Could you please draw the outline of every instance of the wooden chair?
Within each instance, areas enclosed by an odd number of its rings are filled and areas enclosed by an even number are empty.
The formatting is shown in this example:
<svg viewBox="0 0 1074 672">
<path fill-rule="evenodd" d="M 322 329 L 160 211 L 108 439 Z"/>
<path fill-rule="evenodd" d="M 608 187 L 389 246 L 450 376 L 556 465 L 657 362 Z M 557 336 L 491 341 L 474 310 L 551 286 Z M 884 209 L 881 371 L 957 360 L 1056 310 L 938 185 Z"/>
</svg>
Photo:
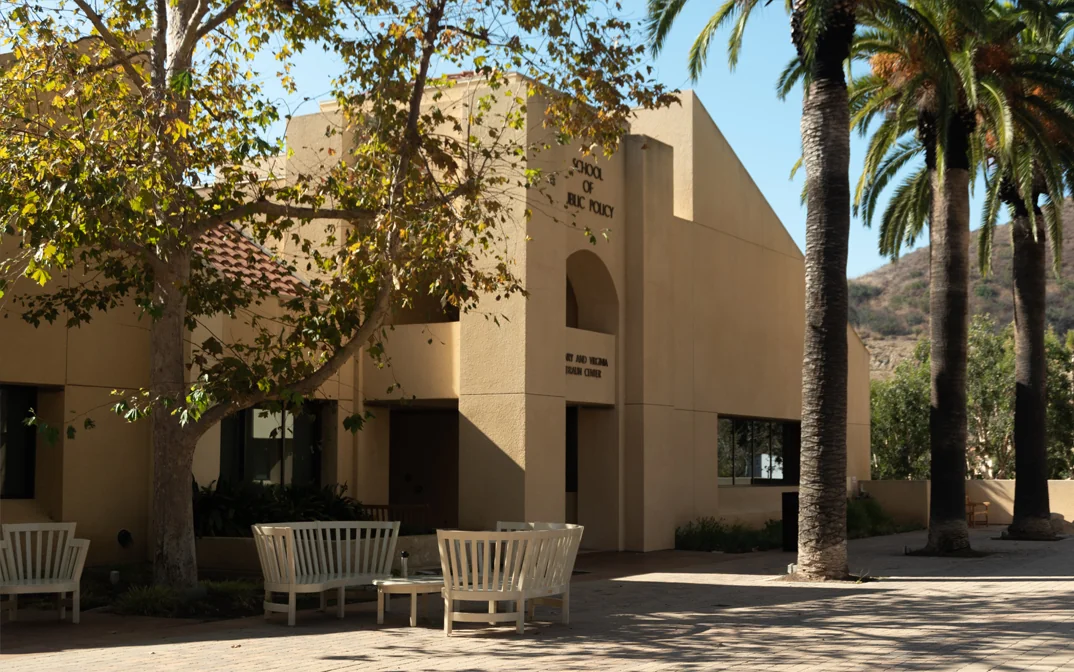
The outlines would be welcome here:
<svg viewBox="0 0 1074 672">
<path fill-rule="evenodd" d="M 287 613 L 288 626 L 294 626 L 296 617 L 296 594 L 301 593 L 320 593 L 322 611 L 327 610 L 328 592 L 336 591 L 337 618 L 344 618 L 345 588 L 373 584 L 373 580 L 390 578 L 400 522 L 363 522 L 320 521 L 316 522 L 279 523 L 252 526 L 264 578 L 265 599 L 263 605 L 266 619 L 273 612 Z M 274 602 L 273 593 L 285 593 L 289 596 L 286 605 Z"/>
<path fill-rule="evenodd" d="M 3 609 L 10 611 L 9 620 L 16 620 L 18 594 L 57 593 L 57 610 L 61 620 L 65 618 L 66 594 L 71 593 L 71 623 L 80 623 L 80 581 L 90 542 L 84 539 L 74 539 L 76 523 L 30 523 L 26 524 L 7 524 L 2 526 L 3 538 L 0 542 L 0 595 L 10 595 Z"/>
<path fill-rule="evenodd" d="M 986 501 L 978 502 L 972 502 L 967 495 L 966 500 L 966 509 L 967 523 L 969 527 L 976 527 L 981 518 L 985 526 L 989 526 L 989 512 L 990 502 Z"/>
</svg>

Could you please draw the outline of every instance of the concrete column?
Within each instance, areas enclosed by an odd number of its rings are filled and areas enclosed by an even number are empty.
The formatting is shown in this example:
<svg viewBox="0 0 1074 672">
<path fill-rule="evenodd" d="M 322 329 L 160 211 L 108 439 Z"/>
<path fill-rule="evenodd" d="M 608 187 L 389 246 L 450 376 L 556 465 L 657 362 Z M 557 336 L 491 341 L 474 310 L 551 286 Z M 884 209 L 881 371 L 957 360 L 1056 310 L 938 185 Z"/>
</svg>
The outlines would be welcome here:
<svg viewBox="0 0 1074 672">
<path fill-rule="evenodd" d="M 626 349 L 625 389 L 624 504 L 625 547 L 629 550 L 652 550 L 672 546 L 674 526 L 668 533 L 667 503 L 683 485 L 676 470 L 682 469 L 668 455 L 677 453 L 675 444 L 684 433 L 675 431 L 674 354 L 674 281 L 673 152 L 671 147 L 643 135 L 624 138 L 627 183 L 633 186 L 625 193 L 626 229 L 626 295 L 623 304 L 626 310 L 624 345 Z"/>
<path fill-rule="evenodd" d="M 389 504 L 389 454 L 390 410 L 384 407 L 371 408 L 374 417 L 366 421 L 362 429 L 357 435 L 357 447 L 355 463 L 355 480 L 352 488 L 353 496 L 364 504 Z"/>
</svg>

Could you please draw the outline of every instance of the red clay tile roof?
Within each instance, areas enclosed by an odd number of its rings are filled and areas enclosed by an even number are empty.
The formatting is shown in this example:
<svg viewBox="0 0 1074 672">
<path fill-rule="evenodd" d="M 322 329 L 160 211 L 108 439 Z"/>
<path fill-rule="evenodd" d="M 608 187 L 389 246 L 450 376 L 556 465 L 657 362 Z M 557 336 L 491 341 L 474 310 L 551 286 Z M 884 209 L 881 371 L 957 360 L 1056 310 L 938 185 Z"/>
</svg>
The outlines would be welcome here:
<svg viewBox="0 0 1074 672">
<path fill-rule="evenodd" d="M 238 278 L 250 286 L 291 296 L 299 294 L 303 287 L 303 282 L 280 263 L 273 259 L 271 254 L 240 231 L 229 225 L 222 225 L 206 232 L 197 247 L 198 251 L 205 255 L 210 264 L 226 277 L 233 279 Z"/>
</svg>

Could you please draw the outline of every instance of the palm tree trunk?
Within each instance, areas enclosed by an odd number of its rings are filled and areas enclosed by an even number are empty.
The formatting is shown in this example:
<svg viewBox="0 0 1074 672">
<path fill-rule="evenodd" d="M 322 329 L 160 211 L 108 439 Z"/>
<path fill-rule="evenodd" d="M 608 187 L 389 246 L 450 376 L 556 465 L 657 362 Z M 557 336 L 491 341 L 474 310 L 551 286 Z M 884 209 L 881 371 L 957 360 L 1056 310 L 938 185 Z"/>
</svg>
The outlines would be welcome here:
<svg viewBox="0 0 1074 672">
<path fill-rule="evenodd" d="M 846 533 L 846 501 L 847 333 L 848 293 L 846 273 L 850 219 L 849 152 L 849 104 L 842 66 L 848 52 L 854 24 L 852 13 L 837 13 L 819 40 L 814 74 L 805 97 L 801 124 L 803 155 L 806 168 L 807 207 L 805 268 L 806 276 L 806 322 L 804 352 L 798 560 L 798 574 L 812 579 L 842 579 L 848 576 Z"/>
<path fill-rule="evenodd" d="M 931 489 L 928 540 L 924 553 L 948 553 L 966 550 L 970 548 L 965 509 L 966 476 L 967 410 L 966 375 L 968 342 L 969 194 L 969 138 L 972 122 L 960 115 L 953 115 L 949 128 L 945 155 L 947 166 L 943 179 L 932 165 L 933 202 L 930 226 L 930 325 L 931 347 L 931 407 L 930 411 Z"/>
<path fill-rule="evenodd" d="M 1054 533 L 1050 521 L 1050 508 L 1047 475 L 1047 458 L 1045 428 L 1046 419 L 1045 289 L 1046 277 L 1046 262 L 1043 217 L 1037 212 L 1038 232 L 1035 238 L 1027 212 L 1023 205 L 1012 222 L 1015 325 L 1015 378 L 1016 382 L 1014 432 L 1015 460 L 1015 492 L 1013 521 L 1007 530 L 1010 537 L 1022 539 L 1053 539 Z"/>
</svg>

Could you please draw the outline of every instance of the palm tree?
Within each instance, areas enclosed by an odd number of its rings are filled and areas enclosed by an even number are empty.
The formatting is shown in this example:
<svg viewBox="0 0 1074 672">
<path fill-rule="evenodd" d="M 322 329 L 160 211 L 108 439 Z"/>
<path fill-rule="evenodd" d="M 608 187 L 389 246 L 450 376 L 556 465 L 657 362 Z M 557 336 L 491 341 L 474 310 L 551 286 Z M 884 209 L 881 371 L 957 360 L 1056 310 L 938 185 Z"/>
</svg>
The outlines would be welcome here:
<svg viewBox="0 0 1074 672">
<path fill-rule="evenodd" d="M 1068 187 L 1074 192 L 1074 67 L 1069 54 L 1059 51 L 1060 42 L 1073 20 L 1068 3 L 1042 21 L 1038 11 L 1024 22 L 1032 27 L 1020 32 L 1015 49 L 998 72 L 992 74 L 994 105 L 1011 123 L 1003 136 L 991 131 L 984 140 L 988 150 L 987 198 L 979 252 L 983 267 L 991 258 L 991 244 L 1000 202 L 1007 206 L 1011 219 L 1015 321 L 1015 411 L 1014 436 L 1016 485 L 1013 520 L 1007 534 L 1014 539 L 1054 539 L 1050 518 L 1046 430 L 1046 380 L 1045 321 L 1046 239 L 1052 243 L 1055 272 L 1061 267 L 1062 203 Z"/>
<path fill-rule="evenodd" d="M 925 166 L 911 173 L 896 189 L 881 219 L 880 251 L 896 257 L 904 241 L 911 243 L 936 213 L 936 201 L 949 195 L 935 190 L 935 152 L 930 157 L 930 136 L 920 128 L 922 110 L 906 104 L 912 93 L 907 84 L 922 88 L 917 99 L 927 101 L 928 89 L 945 79 L 960 88 L 958 97 L 979 127 L 969 142 L 970 174 L 978 167 L 990 167 L 989 194 L 981 238 L 981 268 L 987 271 L 991 237 L 1000 201 L 1013 208 L 1016 263 L 1016 300 L 1024 313 L 1018 318 L 1019 384 L 1022 412 L 1016 412 L 1016 500 L 1020 491 L 1024 510 L 1030 511 L 1038 532 L 1048 517 L 1044 423 L 1044 250 L 1034 214 L 1036 199 L 1043 189 L 1055 205 L 1061 197 L 1064 154 L 1054 143 L 1070 116 L 1071 71 L 1067 60 L 1056 56 L 1054 46 L 1039 43 L 1040 35 L 1058 36 L 1060 29 L 1053 4 L 1026 1 L 1024 8 L 991 2 L 982 8 L 986 24 L 951 48 L 950 36 L 960 34 L 948 23 L 938 30 L 947 44 L 950 63 L 923 58 L 919 38 L 900 36 L 886 25 L 864 35 L 855 56 L 871 58 L 872 75 L 856 82 L 851 96 L 855 126 L 865 132 L 876 112 L 887 109 L 887 117 L 874 134 L 854 202 L 868 223 L 872 220 L 879 195 L 902 168 L 924 153 Z M 961 543 L 963 518 L 965 459 L 963 410 L 960 474 L 950 472 L 952 455 L 940 466 L 935 461 L 938 446 L 933 432 L 933 493 L 930 523 L 940 519 L 945 525 L 934 533 L 931 524 L 928 551 L 943 552 L 969 547 Z M 930 434 L 937 429 L 936 416 L 944 411 L 938 404 L 937 366 L 933 366 L 933 416 L 930 420 Z M 1039 176 L 1027 184 L 1039 186 L 1032 199 L 1020 197 L 1026 174 Z M 933 353 L 946 348 L 937 342 L 936 315 L 933 311 Z M 1050 30 L 1028 31 L 1027 24 L 1044 26 Z M 913 139 L 899 139 L 913 129 L 918 135 Z M 1043 169 L 1033 155 L 1048 157 Z M 933 22 L 944 15 L 922 12 Z M 911 3 L 922 10 L 936 3 Z M 932 250 L 935 283 L 937 250 Z M 1058 242 L 1058 233 L 1052 233 L 1053 246 Z"/>
<path fill-rule="evenodd" d="M 863 28 L 855 40 L 854 59 L 868 61 L 872 73 L 855 82 L 850 97 L 854 125 L 865 134 L 878 113 L 886 116 L 873 133 L 866 158 L 865 175 L 881 175 L 859 186 L 856 203 L 860 202 L 865 185 L 871 188 L 865 207 L 866 222 L 870 221 L 877 194 L 897 171 L 915 156 L 924 153 L 925 170 L 916 172 L 912 180 L 900 186 L 897 205 L 930 222 L 930 296 L 931 386 L 930 435 L 932 491 L 928 542 L 924 553 L 952 553 L 970 549 L 965 513 L 966 443 L 966 358 L 968 343 L 969 191 L 976 160 L 972 145 L 977 119 L 973 80 L 974 62 L 986 32 L 977 17 L 983 17 L 984 1 L 964 0 L 958 7 L 942 0 L 908 0 L 904 14 L 863 12 L 858 16 Z M 882 251 L 891 241 L 891 228 L 881 226 Z M 917 143 L 902 140 L 909 133 L 916 133 Z M 892 220 L 905 212 L 889 208 Z"/>
<path fill-rule="evenodd" d="M 841 579 L 848 576 L 846 537 L 847 291 L 846 272 L 850 218 L 849 158 L 849 113 L 844 65 L 849 55 L 856 24 L 855 12 L 865 0 L 787 0 L 792 36 L 805 89 L 801 122 L 802 146 L 806 170 L 806 323 L 804 353 L 798 573 L 809 578 Z M 689 52 L 690 76 L 696 81 L 704 68 L 712 38 L 724 25 L 732 25 L 728 56 L 732 68 L 738 60 L 745 24 L 761 0 L 726 0 L 704 27 Z M 661 49 L 686 0 L 649 0 L 648 32 L 654 53 Z"/>
</svg>

